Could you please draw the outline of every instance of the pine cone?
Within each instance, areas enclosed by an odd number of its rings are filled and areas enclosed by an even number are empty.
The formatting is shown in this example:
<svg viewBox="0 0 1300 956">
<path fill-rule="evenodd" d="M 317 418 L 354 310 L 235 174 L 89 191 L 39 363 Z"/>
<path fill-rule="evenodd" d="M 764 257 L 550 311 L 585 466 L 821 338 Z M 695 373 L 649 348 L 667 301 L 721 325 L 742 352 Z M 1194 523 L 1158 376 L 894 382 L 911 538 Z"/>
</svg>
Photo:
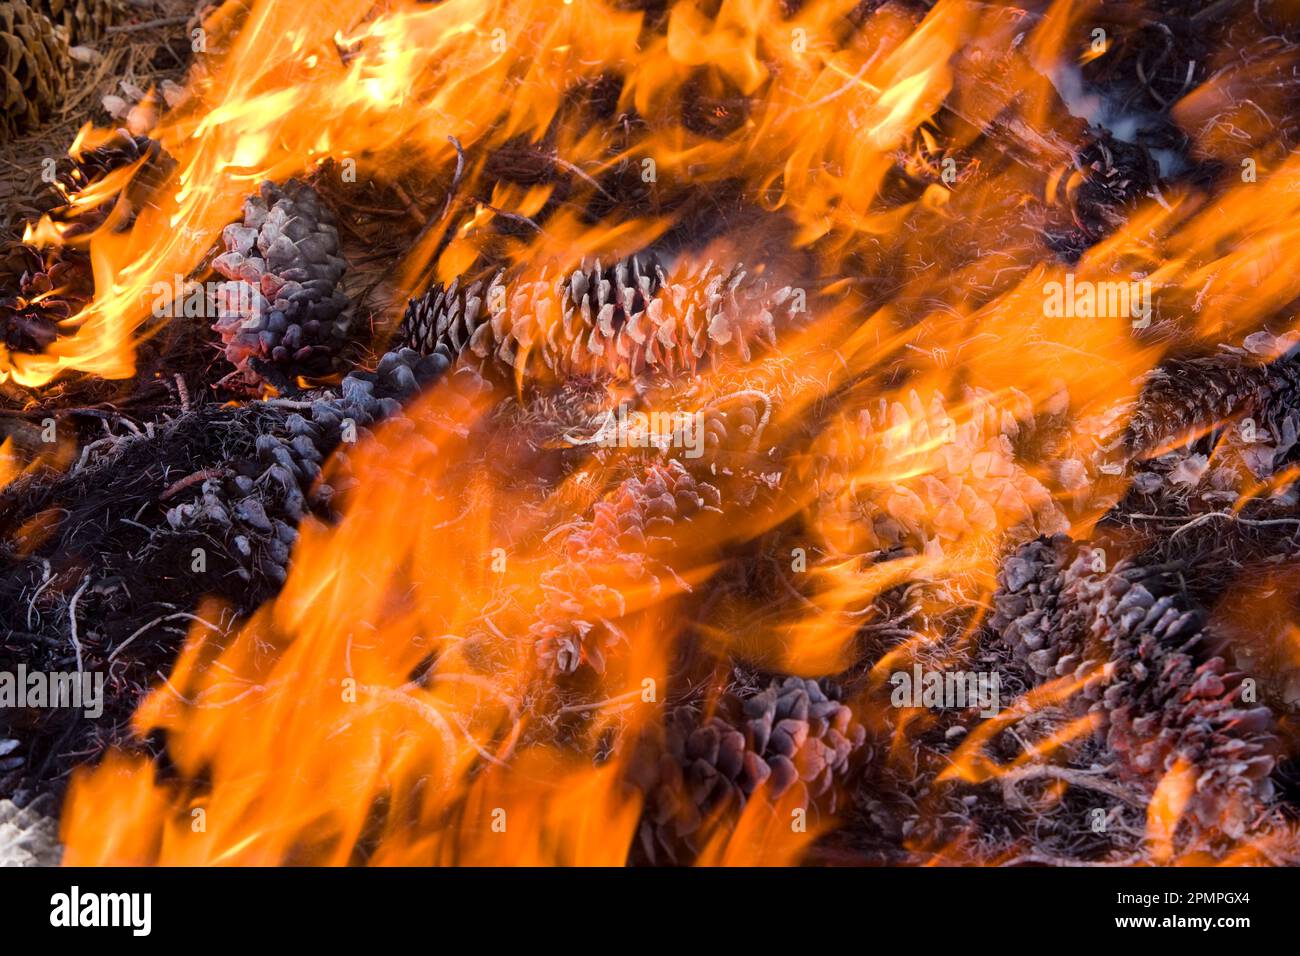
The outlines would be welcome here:
<svg viewBox="0 0 1300 956">
<path fill-rule="evenodd" d="M 1165 446 L 1180 437 L 1196 437 L 1214 427 L 1241 416 L 1252 418 L 1257 433 L 1253 441 L 1272 452 L 1256 464 L 1270 474 L 1286 460 L 1300 436 L 1300 347 L 1285 351 L 1289 340 L 1278 340 L 1264 332 L 1247 338 L 1243 348 L 1221 347 L 1218 353 L 1206 357 L 1168 361 L 1150 373 L 1126 433 L 1127 444 L 1136 454 Z M 1284 353 L 1270 361 L 1260 361 L 1280 352 Z"/>
<path fill-rule="evenodd" d="M 546 596 L 529 633 L 537 645 L 540 659 L 563 673 L 571 673 L 584 663 L 603 673 L 607 651 L 622 638 L 612 621 L 625 612 L 624 594 L 657 589 L 659 580 L 669 572 L 655 557 L 681 522 L 689 521 L 701 511 L 720 511 L 721 497 L 717 487 L 697 480 L 675 459 L 663 464 L 651 463 L 641 476 L 627 478 L 604 500 L 595 504 L 590 515 L 564 539 L 564 554 L 558 565 L 542 575 L 540 584 Z"/>
<path fill-rule="evenodd" d="M 79 713 L 65 709 L 34 713 L 22 732 L 25 753 L 18 753 L 0 736 L 0 790 L 13 781 L 38 788 L 117 739 L 149 677 L 175 657 L 179 631 L 159 626 L 161 615 L 195 612 L 203 596 L 214 596 L 246 614 L 274 595 L 284 580 L 300 519 L 309 510 L 329 519 L 335 498 L 352 480 L 346 465 L 347 440 L 365 441 L 367 426 L 389 418 L 405 451 L 422 436 L 400 433 L 402 403 L 421 382 L 423 358 L 410 351 L 382 360 L 379 371 L 346 377 L 338 393 L 323 393 L 305 409 L 288 409 L 280 402 L 202 403 L 143 436 L 123 438 L 91 452 L 79 468 L 48 478 L 25 477 L 0 490 L 0 632 L 0 658 L 48 671 L 66 669 L 66 643 L 53 637 L 66 630 L 65 609 L 71 593 L 87 582 L 78 606 L 86 670 L 101 669 L 132 634 L 139 636 L 113 664 L 126 692 L 108 696 L 104 719 L 86 722 Z M 77 515 L 30 548 L 21 529 L 53 502 L 66 503 Z M 459 395 L 478 386 L 464 369 L 451 384 Z M 42 638 L 11 630 L 21 620 Z M 321 476 L 322 461 L 334 454 L 327 480 Z"/>
<path fill-rule="evenodd" d="M 579 376 L 627 378 L 658 370 L 671 374 L 681 369 L 693 372 L 703 363 L 726 353 L 748 362 L 753 347 L 774 346 L 778 328 L 794 321 L 796 297 L 789 287 L 773 291 L 738 267 L 725 273 L 709 264 L 669 276 L 655 263 L 644 264 L 635 258 L 604 270 L 599 263 L 556 278 L 506 280 L 505 273 L 462 287 L 458 279 L 445 288 L 439 285 L 409 304 L 398 340 L 426 354 L 438 353 L 450 362 L 462 358 L 511 377 L 534 356 L 539 365 L 560 378 Z"/>
<path fill-rule="evenodd" d="M 639 848 L 649 862 L 686 863 L 699 851 L 693 840 L 703 824 L 721 814 L 737 813 L 764 784 L 767 797 L 775 801 L 795 787 L 799 807 L 835 813 L 838 787 L 846 781 L 854 754 L 863 746 L 867 735 L 832 683 L 787 677 L 758 692 L 751 691 L 723 700 L 719 715 L 699 725 L 679 711 L 667 728 L 667 747 L 657 760 L 634 765 L 634 778 L 647 797 L 639 830 Z"/>
<path fill-rule="evenodd" d="M 137 204 L 164 181 L 176 162 L 164 152 L 161 142 L 146 136 L 137 136 L 120 127 L 97 146 L 70 150 L 71 167 L 60 173 L 59 179 L 66 193 L 76 195 L 116 171 L 137 163 L 142 167 L 134 174 L 126 191 L 129 199 Z M 110 202 L 86 209 L 78 209 L 74 217 L 56 212 L 56 221 L 74 223 L 78 226 L 64 231 L 65 239 L 90 231 L 99 225 L 113 206 Z"/>
<path fill-rule="evenodd" d="M 1142 198 L 1149 195 L 1159 182 L 1158 165 L 1144 145 L 1123 142 L 1103 128 L 1088 128 L 1084 134 L 1086 142 L 1075 157 L 1076 165 L 1082 175 L 1077 189 L 1072 192 L 1070 209 L 1074 225 L 1064 231 L 1046 230 L 1049 246 L 1066 261 L 1075 263 L 1086 250 L 1127 223 Z"/>
<path fill-rule="evenodd" d="M 703 423 L 704 445 L 709 461 L 729 456 L 750 455 L 760 452 L 764 433 L 770 417 L 773 401 L 762 390 L 750 389 L 735 395 L 722 397 L 709 403 L 700 413 Z"/>
<path fill-rule="evenodd" d="M 36 801 L 21 808 L 10 799 L 0 800 L 0 867 L 58 866 L 63 850 L 58 843 L 58 820 L 45 813 Z"/>
<path fill-rule="evenodd" d="M 811 480 L 818 496 L 814 506 L 818 525 L 830 537 L 832 545 L 845 553 L 862 554 L 904 548 L 919 551 L 1006 529 L 1021 537 L 1064 529 L 1069 524 L 1047 488 L 1017 462 L 1012 440 L 1032 424 L 1032 404 L 1025 398 L 1016 416 L 982 392 L 972 392 L 964 404 L 964 422 L 957 424 L 939 393 L 932 394 L 928 405 L 912 390 L 906 403 L 881 400 L 822 434 L 808 462 L 799 466 L 803 480 Z"/>
<path fill-rule="evenodd" d="M 992 626 L 1043 680 L 1059 675 L 1102 673 L 1072 699 L 1076 711 L 1101 714 L 1107 749 L 1121 778 L 1137 781 L 1150 791 L 1180 759 L 1197 769 L 1196 788 L 1186 817 L 1205 830 L 1218 829 L 1237 839 L 1274 795 L 1270 778 L 1278 751 L 1272 715 L 1266 707 L 1248 707 L 1241 699 L 1241 674 L 1230 671 L 1223 657 L 1210 653 L 1216 637 L 1205 628 L 1200 612 L 1183 606 L 1177 566 L 1145 567 L 1126 560 L 1108 572 L 1092 572 L 1094 557 L 1085 547 L 1076 554 L 1070 539 L 1060 535 L 1023 546 L 1000 574 Z M 1040 640 L 1051 644 L 1033 649 Z"/>
<path fill-rule="evenodd" d="M 25 0 L 0 0 L 0 142 L 28 129 L 38 126 L 63 103 L 72 69 L 72 64 L 66 40 L 57 33 L 49 20 Z"/>
<path fill-rule="evenodd" d="M 165 518 L 173 531 L 205 535 L 227 543 L 227 550 L 245 562 L 234 571 L 243 581 L 283 583 L 298 524 L 310 509 L 327 509 L 337 489 L 319 480 L 323 462 L 344 440 L 361 441 L 366 435 L 365 427 L 400 413 L 401 404 L 436 376 L 426 360 L 411 350 L 384 355 L 376 372 L 355 372 L 344 378 L 339 396 L 314 401 L 305 415 L 295 411 L 282 419 L 271 417 L 269 427 L 256 437 L 254 457 L 227 462 L 226 474 L 204 480 L 196 495 L 169 508 Z"/>
<path fill-rule="evenodd" d="M 122 227 L 128 226 L 144 197 L 164 179 L 172 161 L 162 153 L 161 144 L 146 137 L 135 137 L 120 129 L 99 146 L 74 153 L 71 166 L 60 175 L 60 182 L 71 197 L 120 169 L 143 160 L 143 167 L 134 177 L 117 203 L 105 202 L 86 207 L 65 206 L 50 213 L 50 220 L 57 225 L 63 241 L 59 244 L 39 246 L 15 241 L 0 247 L 0 343 L 10 352 L 41 353 L 58 337 L 62 322 L 78 314 L 94 297 L 94 276 L 84 238 L 103 225 L 110 213 L 124 203 L 119 212 Z M 6 366 L 0 352 L 0 368 Z"/>
<path fill-rule="evenodd" d="M 121 0 L 34 0 L 35 6 L 48 17 L 51 22 L 65 30 L 70 44 L 77 45 L 99 38 L 106 28 L 121 18 L 124 10 Z"/>
<path fill-rule="evenodd" d="M 1262 562 L 1244 563 L 1243 572 L 1231 579 L 1228 591 L 1214 607 L 1213 624 L 1231 645 L 1234 665 L 1256 678 L 1261 696 L 1287 723 L 1300 713 L 1300 662 L 1295 653 L 1295 622 L 1300 616 L 1300 569 L 1293 561 L 1280 565 L 1271 560 L 1277 549 L 1273 544 Z"/>
<path fill-rule="evenodd" d="M 1068 636 L 1056 629 L 1065 611 L 1059 607 L 1063 571 L 1067 562 L 1069 536 L 1059 534 L 1049 538 L 1040 538 L 1027 543 L 1003 561 L 997 577 L 999 583 L 991 625 L 999 634 L 1002 642 L 1010 646 L 1016 659 L 1026 664 L 1040 678 L 1055 677 L 1062 656 L 1067 657 L 1065 671 L 1078 664 L 1077 653 L 1081 648 L 1067 644 Z"/>
<path fill-rule="evenodd" d="M 67 249 L 38 250 L 22 243 L 12 243 L 0 249 L 0 343 L 11 352 L 41 353 L 58 337 L 59 324 L 80 312 L 93 299 L 93 275 L 88 256 L 83 252 Z"/>
<path fill-rule="evenodd" d="M 346 338 L 351 320 L 351 303 L 338 284 L 345 270 L 333 217 L 310 186 L 291 179 L 282 186 L 264 182 L 259 194 L 245 201 L 243 222 L 228 225 L 222 235 L 226 251 L 214 260 L 213 267 L 229 280 L 218 287 L 216 304 L 218 319 L 213 328 L 222 336 L 226 358 L 240 370 L 250 384 L 261 380 L 273 367 L 280 376 L 324 373 Z"/>
</svg>

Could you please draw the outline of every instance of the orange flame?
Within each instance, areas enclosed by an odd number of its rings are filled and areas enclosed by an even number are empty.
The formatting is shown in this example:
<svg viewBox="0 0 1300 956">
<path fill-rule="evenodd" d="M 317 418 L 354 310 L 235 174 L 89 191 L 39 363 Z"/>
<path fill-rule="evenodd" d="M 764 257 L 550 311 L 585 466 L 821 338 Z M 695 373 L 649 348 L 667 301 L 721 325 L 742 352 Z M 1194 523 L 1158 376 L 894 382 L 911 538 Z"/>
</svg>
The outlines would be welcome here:
<svg viewBox="0 0 1300 956">
<path fill-rule="evenodd" d="M 876 599 L 903 586 L 959 620 L 965 642 L 981 623 L 997 560 L 1009 545 L 1045 532 L 1086 532 L 1124 489 L 1102 469 L 1148 372 L 1175 340 L 1234 338 L 1300 297 L 1298 158 L 1261 150 L 1260 178 L 1209 197 L 1188 187 L 1144 196 L 1123 226 L 1065 266 L 1024 223 L 1070 211 L 1084 179 L 1048 73 L 1077 59 L 1087 7 L 1058 1 L 1041 20 L 960 0 L 942 0 L 919 21 L 889 4 L 859 21 L 855 0 L 808 2 L 788 17 L 777 0 L 673 2 L 662 25 L 605 0 L 450 0 L 436 5 L 332 0 L 303 18 L 293 4 L 259 3 L 189 105 L 155 131 L 178 167 L 128 230 L 106 225 L 89 238 L 97 296 L 45 355 L 12 355 L 8 377 L 32 387 L 70 370 L 129 377 L 136 344 L 156 328 L 141 308 L 154 281 L 192 272 L 255 185 L 349 158 L 377 179 L 431 169 L 438 213 L 400 268 L 401 293 L 472 271 L 486 261 L 568 264 L 641 249 L 696 214 L 699 189 L 734 183 L 765 225 L 718 221 L 711 250 L 735 258 L 776 241 L 791 285 L 802 283 L 817 321 L 786 334 L 776 351 L 694 370 L 687 384 L 646 386 L 647 408 L 727 410 L 754 391 L 765 396 L 760 438 L 711 472 L 722 485 L 744 471 L 766 489 L 744 520 L 706 518 L 671 545 L 674 575 L 646 582 L 615 560 L 585 564 L 575 630 L 609 629 L 616 651 L 582 650 L 596 674 L 579 689 L 559 680 L 532 640 L 538 611 L 553 600 L 566 527 L 619 494 L 619 468 L 588 460 L 546 495 L 505 480 L 472 449 L 487 409 L 458 410 L 442 386 L 350 454 L 358 483 L 338 524 L 305 523 L 283 593 L 232 636 L 196 628 L 171 674 L 138 711 L 135 731 L 165 730 L 171 772 L 120 753 L 74 778 L 62 824 L 69 864 L 609 863 L 626 860 L 643 799 L 627 782 L 630 744 L 656 732 L 685 602 L 718 573 L 727 546 L 775 541 L 785 595 L 776 609 L 733 597 L 724 614 L 692 623 L 709 648 L 782 672 L 824 676 L 847 668 Z M 1007 764 L 986 751 L 995 734 L 1106 677 L 1102 670 L 1040 686 L 968 735 L 938 783 L 1004 781 L 1045 766 L 1100 726 L 1093 714 L 1065 722 Z M 790 821 L 797 808 L 761 795 L 706 835 L 701 863 L 798 863 L 833 820 Z M 1170 862 L 1193 770 L 1180 765 L 1162 779 L 1149 806 L 1147 837 L 1154 860 Z M 1053 307 L 1050 289 L 1146 287 L 1148 314 Z M 1224 152 L 1221 131 L 1202 124 L 1230 91 L 1220 79 L 1173 110 L 1203 152 Z M 526 186 L 494 179 L 489 160 L 507 144 L 544 157 L 547 182 Z M 644 203 L 618 202 L 596 225 L 587 213 L 617 176 L 647 185 Z M 521 240 L 498 227 L 541 216 L 561 178 L 578 199 Z M 869 677 L 940 640 L 922 629 L 878 657 Z M 616 119 L 591 115 L 580 92 L 613 79 Z M 74 208 L 110 202 L 135 169 L 71 196 Z M 517 398 L 547 381 L 526 361 L 518 367 Z M 31 227 L 29 242 L 57 244 L 65 238 L 50 219 Z M 991 126 L 1007 131 L 1032 162 L 988 143 Z M 906 750 L 907 714 L 892 741 L 896 759 Z M 991 64 L 1028 30 L 1026 51 Z M 638 391 L 620 381 L 603 400 Z"/>
</svg>

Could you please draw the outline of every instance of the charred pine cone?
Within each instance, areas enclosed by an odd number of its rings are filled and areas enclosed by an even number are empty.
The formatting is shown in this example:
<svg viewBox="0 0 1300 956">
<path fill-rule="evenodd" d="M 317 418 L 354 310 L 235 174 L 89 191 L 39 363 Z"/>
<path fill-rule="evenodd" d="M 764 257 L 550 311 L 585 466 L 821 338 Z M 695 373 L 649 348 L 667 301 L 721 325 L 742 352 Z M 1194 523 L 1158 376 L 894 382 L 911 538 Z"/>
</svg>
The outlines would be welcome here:
<svg viewBox="0 0 1300 956">
<path fill-rule="evenodd" d="M 286 379 L 298 374 L 322 374 L 346 340 L 352 316 L 350 301 L 338 283 L 346 269 L 332 212 L 323 205 L 314 189 L 294 179 L 281 186 L 269 182 L 245 202 L 243 222 L 227 225 L 222 236 L 226 251 L 215 259 L 212 266 L 229 281 L 219 284 L 216 306 L 218 318 L 213 327 L 222 337 L 226 357 L 251 384 L 270 376 Z"/>
<path fill-rule="evenodd" d="M 328 518 L 335 497 L 352 479 L 345 467 L 320 476 L 322 460 L 365 438 L 367 427 L 382 420 L 407 421 L 399 411 L 421 373 L 421 357 L 410 351 L 384 360 L 379 371 L 347 377 L 338 394 L 324 394 L 300 409 L 277 402 L 252 402 L 238 406 L 202 404 L 147 434 L 124 436 L 89 455 L 79 467 L 50 479 L 22 478 L 0 492 L 0 669 L 66 670 L 78 663 L 66 638 L 69 602 L 76 593 L 85 670 L 112 670 L 103 720 L 86 721 L 72 709 L 20 710 L 0 731 L 0 794 L 31 786 L 42 791 L 66 777 L 71 765 L 123 739 L 132 710 L 154 674 L 172 661 L 185 629 L 167 623 L 191 614 L 209 594 L 229 603 L 234 614 L 248 613 L 280 589 L 300 519 L 308 509 Z M 34 546 L 25 533 L 34 517 L 56 512 L 63 517 Z M 21 738 L 22 752 L 7 750 L 6 737 Z"/>
<path fill-rule="evenodd" d="M 96 146 L 76 149 L 70 153 L 70 167 L 60 173 L 59 180 L 66 194 L 75 195 L 120 169 L 137 163 L 141 167 L 123 193 L 130 201 L 138 201 L 162 183 L 175 163 L 164 151 L 160 142 L 144 135 L 135 135 L 120 127 Z M 76 226 L 64 232 L 66 238 L 95 227 L 106 218 L 113 204 L 106 204 L 77 211 L 75 220 L 65 214 L 55 214 L 58 221 L 75 222 Z"/>
<path fill-rule="evenodd" d="M 1063 232 L 1047 231 L 1048 242 L 1055 252 L 1067 261 L 1074 262 L 1090 247 L 1122 227 L 1129 219 L 1142 197 L 1151 195 L 1160 180 L 1158 165 L 1143 145 L 1128 143 L 1116 138 L 1103 128 L 1087 130 L 1087 143 L 1074 160 L 1082 175 L 1078 188 L 1073 194 L 1071 208 L 1074 224 Z"/>
<path fill-rule="evenodd" d="M 1101 716 L 1105 747 L 1121 779 L 1136 781 L 1150 792 L 1164 775 L 1182 761 L 1195 770 L 1195 791 L 1186 815 L 1204 832 L 1220 830 L 1237 839 L 1273 796 L 1271 779 L 1277 747 L 1271 711 L 1264 707 L 1251 707 L 1242 700 L 1242 677 L 1211 649 L 1214 641 L 1199 612 L 1185 607 L 1179 596 L 1178 567 L 1145 567 L 1126 560 L 1110 570 L 1093 571 L 1099 556 L 1087 546 L 1077 551 L 1066 536 L 1029 542 L 1006 561 L 1000 571 L 992 627 L 1041 682 L 1063 675 L 1094 676 L 1073 698 L 1075 709 Z"/>
<path fill-rule="evenodd" d="M 801 312 L 800 299 L 791 288 L 771 289 L 738 267 L 726 273 L 710 264 L 669 275 L 656 263 L 644 264 L 636 258 L 603 270 L 600 263 L 552 278 L 508 280 L 504 273 L 463 286 L 455 279 L 447 288 L 440 285 L 410 303 L 399 334 L 400 341 L 426 354 L 439 354 L 450 363 L 461 359 L 509 374 L 534 362 L 559 378 L 576 376 L 630 378 L 649 372 L 693 371 L 710 360 L 728 353 L 748 362 L 754 348 L 773 347 L 778 329 L 794 322 Z"/>
<path fill-rule="evenodd" d="M 41 353 L 57 339 L 60 324 L 80 312 L 93 298 L 93 276 L 88 256 L 74 250 L 39 250 L 21 243 L 14 243 L 0 251 L 0 343 L 10 352 Z"/>
<path fill-rule="evenodd" d="M 656 759 L 646 754 L 634 767 L 634 779 L 646 796 L 637 846 L 648 862 L 688 863 L 701 849 L 696 843 L 706 825 L 739 810 L 760 791 L 772 802 L 795 790 L 799 807 L 833 814 L 837 806 L 837 789 L 845 783 L 855 754 L 863 747 L 867 733 L 840 698 L 838 688 L 828 682 L 789 677 L 773 681 L 766 689 L 729 696 L 721 704 L 718 715 L 701 724 L 680 710 L 667 729 L 667 747 Z"/>
</svg>

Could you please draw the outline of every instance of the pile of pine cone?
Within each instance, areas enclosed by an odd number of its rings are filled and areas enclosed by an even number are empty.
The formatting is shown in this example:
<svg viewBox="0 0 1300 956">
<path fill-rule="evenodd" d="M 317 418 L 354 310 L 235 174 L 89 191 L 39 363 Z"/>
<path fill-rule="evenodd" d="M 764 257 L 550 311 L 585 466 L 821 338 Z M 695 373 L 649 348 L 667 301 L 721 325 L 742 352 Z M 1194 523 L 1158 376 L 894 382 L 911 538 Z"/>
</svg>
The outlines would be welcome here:
<svg viewBox="0 0 1300 956">
<path fill-rule="evenodd" d="M 1164 361 L 1144 378 L 1137 402 L 1077 417 L 1065 387 L 1042 403 L 1012 389 L 943 394 L 876 367 L 805 406 L 798 421 L 772 425 L 771 409 L 803 369 L 749 376 L 814 321 L 794 288 L 741 265 L 643 256 L 557 268 L 483 268 L 415 295 L 392 342 L 369 341 L 350 293 L 344 245 L 319 181 L 262 183 L 205 259 L 219 277 L 207 343 L 219 370 L 202 396 L 184 388 L 136 428 L 124 416 L 93 407 L 94 439 L 64 473 L 31 475 L 0 489 L 0 665 L 65 670 L 73 663 L 66 630 L 73 613 L 82 623 L 75 663 L 113 676 L 105 720 L 26 716 L 0 731 L 0 862 L 44 863 L 57 853 L 45 805 L 49 782 L 129 736 L 129 718 L 145 689 L 173 660 L 188 621 L 206 596 L 225 599 L 230 627 L 280 591 L 304 520 L 335 521 L 354 483 L 349 460 L 357 441 L 421 441 L 422 401 L 436 385 L 455 409 L 488 395 L 493 414 L 471 426 L 476 467 L 506 469 L 545 502 L 563 488 L 572 511 L 547 531 L 535 605 L 510 609 L 547 685 L 531 699 L 578 701 L 556 712 L 588 714 L 603 676 L 617 670 L 638 612 L 669 594 L 684 613 L 660 733 L 599 744 L 633 749 L 627 776 L 643 802 L 632 860 L 686 864 L 754 802 L 784 801 L 842 826 L 825 844 L 873 861 L 928 862 L 967 837 L 972 859 L 1004 858 L 1003 841 L 1078 861 L 1141 861 L 1142 810 L 1174 773 L 1190 781 L 1176 843 L 1199 859 L 1220 859 L 1262 827 L 1291 819 L 1289 736 L 1300 698 L 1285 658 L 1289 605 L 1270 617 L 1256 648 L 1218 610 L 1240 579 L 1289 559 L 1300 497 L 1291 478 L 1300 443 L 1300 344 L 1267 332 Z M 63 183 L 74 194 L 131 163 L 143 167 L 116 203 L 49 214 L 64 231 L 58 246 L 15 243 L 0 250 L 0 370 L 11 354 L 44 352 L 95 294 L 85 236 L 99 227 L 124 228 L 168 161 L 157 142 L 125 133 L 72 159 Z M 111 1 L 0 3 L 0 137 L 39 123 L 62 98 L 70 44 L 112 22 Z M 964 596 L 921 574 L 840 610 L 850 637 L 842 669 L 814 680 L 781 665 L 780 653 L 728 644 L 720 613 L 756 603 L 763 613 L 733 618 L 762 636 L 823 610 L 817 582 L 840 575 L 859 583 L 919 556 L 969 587 Z M 876 669 L 885 660 L 997 672 L 1008 698 L 1049 697 L 1052 704 L 986 741 L 975 706 L 916 721 L 886 704 Z M 1145 150 L 1093 132 L 1075 160 L 1083 179 L 1068 241 L 1046 247 L 1068 263 L 1118 228 L 1157 174 Z M 650 408 L 666 396 L 703 417 L 705 453 L 695 458 L 678 447 L 605 449 L 595 437 L 616 404 Z M 1081 809 L 1095 809 L 1102 793 L 1125 825 L 1080 840 Z M 579 747 L 587 719 L 556 720 L 553 742 Z M 780 566 L 797 549 L 817 574 L 793 582 Z M 1066 727 L 1085 728 L 1045 755 L 1031 745 Z M 1114 443 L 1090 443 L 1101 422 L 1126 422 Z M 1068 536 L 1090 510 L 1102 515 L 1087 538 Z M 704 587 L 684 579 L 708 567 Z M 1246 486 L 1259 493 L 1232 510 Z"/>
</svg>

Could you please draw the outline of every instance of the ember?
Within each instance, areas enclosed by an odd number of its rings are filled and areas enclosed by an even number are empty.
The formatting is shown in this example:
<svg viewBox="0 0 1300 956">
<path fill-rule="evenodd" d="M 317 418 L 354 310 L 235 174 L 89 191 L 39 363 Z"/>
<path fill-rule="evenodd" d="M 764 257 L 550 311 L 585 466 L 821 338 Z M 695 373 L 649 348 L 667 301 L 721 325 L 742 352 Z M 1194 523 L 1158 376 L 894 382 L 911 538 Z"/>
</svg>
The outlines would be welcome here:
<svg viewBox="0 0 1300 956">
<path fill-rule="evenodd" d="M 1291 732 L 1300 716 L 1296 533 L 1300 520 L 1300 152 L 1300 28 L 1285 3 L 1052 3 L 994 6 L 967 0 L 338 0 L 328 3 L 156 0 L 157 19 L 118 4 L 0 6 L 0 74 L 7 172 L 0 269 L 0 670 L 95 688 L 93 706 L 0 705 L 0 862 L 84 865 L 309 865 L 1288 864 L 1300 861 L 1300 792 Z M 66 158 L 42 162 L 55 133 Z"/>
</svg>

